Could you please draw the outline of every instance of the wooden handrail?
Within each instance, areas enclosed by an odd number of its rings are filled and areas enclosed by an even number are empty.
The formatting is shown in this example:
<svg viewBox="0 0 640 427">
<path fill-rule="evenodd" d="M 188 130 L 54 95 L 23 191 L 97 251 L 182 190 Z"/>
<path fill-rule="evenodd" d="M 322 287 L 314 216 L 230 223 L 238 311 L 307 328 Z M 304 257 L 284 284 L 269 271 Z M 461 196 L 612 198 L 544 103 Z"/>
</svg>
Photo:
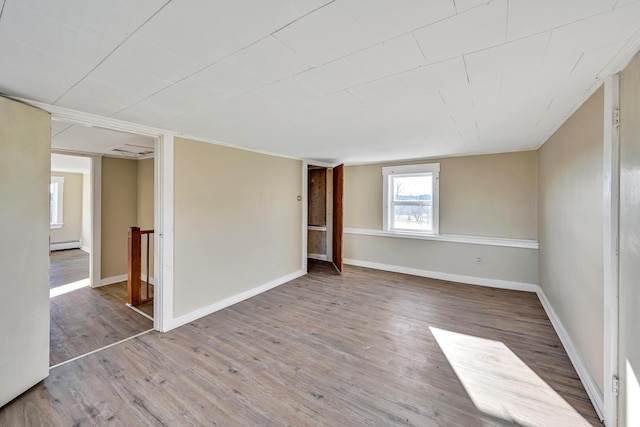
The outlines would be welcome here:
<svg viewBox="0 0 640 427">
<path fill-rule="evenodd" d="M 128 303 L 134 306 L 139 305 L 145 302 L 153 300 L 149 295 L 149 280 L 150 274 L 149 270 L 150 262 L 149 244 L 150 236 L 155 230 L 142 230 L 138 227 L 130 227 L 128 234 Z M 146 249 L 147 249 L 146 256 L 146 299 L 142 299 L 141 294 L 142 282 L 141 278 L 142 272 L 141 268 L 142 264 L 141 242 L 143 234 L 147 234 Z"/>
</svg>

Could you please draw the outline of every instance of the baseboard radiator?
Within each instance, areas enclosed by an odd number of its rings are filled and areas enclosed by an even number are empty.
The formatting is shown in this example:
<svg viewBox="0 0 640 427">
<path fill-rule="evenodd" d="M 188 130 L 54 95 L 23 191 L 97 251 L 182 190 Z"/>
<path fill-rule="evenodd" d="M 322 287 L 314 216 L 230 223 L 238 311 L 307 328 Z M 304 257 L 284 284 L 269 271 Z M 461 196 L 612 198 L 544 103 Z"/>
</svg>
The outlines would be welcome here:
<svg viewBox="0 0 640 427">
<path fill-rule="evenodd" d="M 80 240 L 67 240 L 69 241 L 51 242 L 50 245 L 50 251 L 51 251 L 80 248 L 82 247 L 82 241 Z"/>
</svg>

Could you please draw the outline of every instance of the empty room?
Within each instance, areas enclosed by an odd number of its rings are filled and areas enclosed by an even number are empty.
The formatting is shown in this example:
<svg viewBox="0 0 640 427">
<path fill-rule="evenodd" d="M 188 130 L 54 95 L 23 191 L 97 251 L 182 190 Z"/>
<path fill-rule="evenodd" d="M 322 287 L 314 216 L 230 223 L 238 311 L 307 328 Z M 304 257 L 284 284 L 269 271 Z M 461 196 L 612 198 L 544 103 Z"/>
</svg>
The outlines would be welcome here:
<svg viewBox="0 0 640 427">
<path fill-rule="evenodd" d="M 98 425 L 349 426 L 640 426 L 640 115 L 640 0 L 444 0 L 438 1 L 296 0 L 207 2 L 191 0 L 150 0 L 142 2 L 0 0 L 0 397 L 0 426 Z M 66 294 L 54 297 L 49 280 L 63 276 L 59 266 L 65 255 L 81 255 L 81 277 L 63 278 L 72 285 Z M 118 287 L 117 311 L 102 311 L 95 297 Z M 62 155 L 89 159 L 80 172 L 51 164 Z M 60 212 L 56 190 L 63 187 L 82 201 Z M 49 253 L 52 246 L 77 252 Z"/>
</svg>

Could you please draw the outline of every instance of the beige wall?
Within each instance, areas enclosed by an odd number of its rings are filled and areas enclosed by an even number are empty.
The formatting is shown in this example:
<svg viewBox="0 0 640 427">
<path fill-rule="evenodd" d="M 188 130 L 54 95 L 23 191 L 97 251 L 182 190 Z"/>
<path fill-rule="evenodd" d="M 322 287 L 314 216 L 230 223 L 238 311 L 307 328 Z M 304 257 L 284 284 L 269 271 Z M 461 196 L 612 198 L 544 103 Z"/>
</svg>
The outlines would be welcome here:
<svg viewBox="0 0 640 427">
<path fill-rule="evenodd" d="M 440 176 L 440 234 L 446 234 L 537 239 L 537 160 L 535 151 L 524 152 L 509 153 L 416 161 L 406 164 L 439 162 L 441 167 Z M 345 167 L 344 214 L 345 227 L 382 229 L 382 167 L 405 163 L 372 164 Z"/>
<path fill-rule="evenodd" d="M 72 240 L 78 240 L 82 239 L 83 216 L 83 178 L 82 174 L 76 173 L 68 173 L 52 171 L 51 176 L 64 177 L 63 196 L 63 226 L 58 229 L 50 229 L 51 243 Z"/>
<path fill-rule="evenodd" d="M 539 267 L 540 285 L 557 315 L 570 336 L 583 362 L 601 390 L 603 390 L 603 213 L 602 205 L 603 195 L 603 91 L 601 87 L 575 112 L 539 150 Z"/>
<path fill-rule="evenodd" d="M 91 174 L 82 174 L 82 245 L 85 250 L 91 250 L 92 234 L 92 199 Z"/>
<path fill-rule="evenodd" d="M 138 208 L 138 219 L 137 224 L 142 230 L 154 229 L 154 158 L 138 160 Z M 149 261 L 150 278 L 154 278 L 154 238 L 155 234 L 150 234 Z M 146 237 L 143 236 L 142 243 L 142 273 L 146 276 Z"/>
<path fill-rule="evenodd" d="M 179 138 L 175 139 L 174 235 L 174 316 L 178 317 L 299 271 L 302 264 L 301 244 L 302 206 L 296 198 L 302 194 L 302 162 L 255 153 Z"/>
<path fill-rule="evenodd" d="M 619 287 L 620 314 L 619 329 L 620 343 L 619 376 L 621 380 L 620 395 L 620 426 L 636 426 L 640 424 L 640 250 L 640 176 L 640 56 L 636 58 L 620 75 L 620 147 L 621 169 L 620 194 L 620 253 L 619 264 L 620 282 Z"/>
<path fill-rule="evenodd" d="M 102 195 L 101 266 L 102 279 L 127 274 L 128 231 L 129 227 L 137 225 L 138 219 L 138 175 L 137 160 L 104 157 L 102 161 Z"/>
<path fill-rule="evenodd" d="M 440 234 L 533 239 L 537 239 L 537 161 L 536 152 L 510 153 L 417 161 L 411 163 L 440 162 Z M 532 284 L 538 284 L 537 250 L 386 237 L 347 234 L 345 236 L 344 258 L 421 270 Z M 400 163 L 346 166 L 344 184 L 344 227 L 382 230 L 382 167 Z M 483 257 L 483 265 L 476 265 L 477 256 Z"/>
<path fill-rule="evenodd" d="M 0 352 L 0 407 L 47 376 L 49 371 L 49 192 L 50 170 L 50 116 L 46 112 L 0 97 L 0 198 L 2 205 L 0 210 L 0 341 L 2 348 Z"/>
</svg>

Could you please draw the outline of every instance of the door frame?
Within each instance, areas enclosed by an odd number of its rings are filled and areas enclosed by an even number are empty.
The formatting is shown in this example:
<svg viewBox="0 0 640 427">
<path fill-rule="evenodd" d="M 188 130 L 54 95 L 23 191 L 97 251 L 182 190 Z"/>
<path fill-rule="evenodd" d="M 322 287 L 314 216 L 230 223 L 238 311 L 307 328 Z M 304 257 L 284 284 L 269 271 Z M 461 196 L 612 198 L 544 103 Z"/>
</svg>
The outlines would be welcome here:
<svg viewBox="0 0 640 427">
<path fill-rule="evenodd" d="M 28 104 L 35 106 L 51 113 L 51 119 L 81 125 L 135 134 L 154 138 L 155 153 L 154 158 L 154 228 L 156 236 L 154 248 L 154 329 L 161 332 L 165 332 L 173 328 L 173 220 L 174 134 L 165 130 L 81 112 L 43 103 L 26 100 L 20 100 Z M 98 175 L 101 170 L 101 155 L 99 161 L 95 160 L 92 165 L 100 165 L 95 168 L 94 180 L 92 180 L 95 200 L 99 207 L 101 192 L 95 192 L 96 188 L 101 185 Z M 100 238 L 100 227 L 96 226 L 93 230 L 92 253 L 94 248 L 99 248 Z M 94 203 L 94 210 L 92 217 L 95 225 L 100 225 L 101 214 Z M 100 270 L 97 266 L 92 281 L 100 279 Z"/>
<path fill-rule="evenodd" d="M 309 166 L 323 167 L 328 170 L 340 165 L 340 163 L 332 163 L 309 159 L 302 160 L 302 169 L 301 173 L 302 181 L 302 196 L 301 200 L 302 206 L 302 231 L 301 268 L 306 274 L 308 271 L 308 264 L 307 260 L 308 250 L 308 196 L 308 174 Z M 327 249 L 327 262 L 333 262 L 333 250 L 329 248 L 333 245 L 329 237 L 333 238 L 333 221 L 327 221 L 326 243 Z M 327 217 L 330 211 L 333 216 L 333 207 L 327 206 Z M 333 203 L 333 198 L 330 202 Z"/>
</svg>

